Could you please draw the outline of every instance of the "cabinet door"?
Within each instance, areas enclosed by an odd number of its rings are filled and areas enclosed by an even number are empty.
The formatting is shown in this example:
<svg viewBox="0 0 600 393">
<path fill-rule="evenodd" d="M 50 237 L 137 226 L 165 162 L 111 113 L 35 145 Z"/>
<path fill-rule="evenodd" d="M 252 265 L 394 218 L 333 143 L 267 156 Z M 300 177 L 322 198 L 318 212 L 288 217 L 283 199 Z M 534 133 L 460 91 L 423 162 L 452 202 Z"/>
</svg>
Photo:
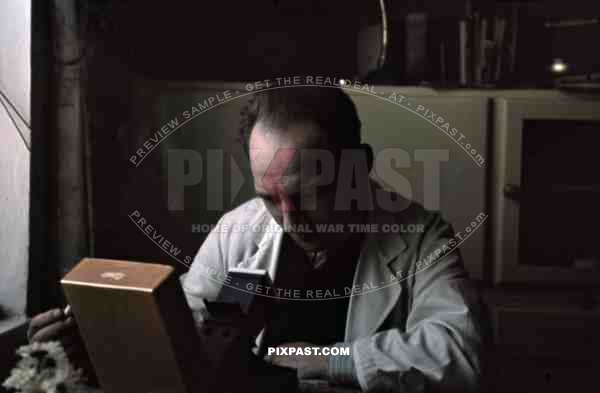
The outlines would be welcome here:
<svg viewBox="0 0 600 393">
<path fill-rule="evenodd" d="M 494 162 L 491 196 L 495 218 L 493 232 L 494 279 L 496 283 L 539 283 L 543 284 L 596 285 L 600 282 L 600 256 L 597 245 L 597 223 L 600 213 L 597 201 L 600 181 L 597 165 L 597 147 L 600 142 L 600 101 L 595 98 L 566 96 L 547 99 L 542 96 L 535 98 L 500 98 L 495 101 Z"/>
<path fill-rule="evenodd" d="M 363 126 L 363 139 L 373 147 L 376 159 L 372 176 L 389 188 L 420 203 L 427 209 L 440 210 L 445 218 L 453 225 L 466 267 L 474 278 L 482 278 L 484 267 L 484 236 L 488 213 L 485 209 L 485 185 L 487 161 L 487 98 L 405 96 L 401 101 L 399 96 L 389 100 L 389 93 L 381 97 L 355 94 L 353 98 L 357 106 Z"/>
</svg>

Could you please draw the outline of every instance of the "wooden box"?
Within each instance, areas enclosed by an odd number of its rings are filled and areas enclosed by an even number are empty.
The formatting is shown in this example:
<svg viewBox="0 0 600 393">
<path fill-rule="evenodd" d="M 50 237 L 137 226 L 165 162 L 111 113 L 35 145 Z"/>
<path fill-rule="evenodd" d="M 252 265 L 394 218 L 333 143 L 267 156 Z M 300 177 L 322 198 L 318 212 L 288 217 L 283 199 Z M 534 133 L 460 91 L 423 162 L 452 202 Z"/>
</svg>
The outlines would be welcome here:
<svg viewBox="0 0 600 393">
<path fill-rule="evenodd" d="M 108 393 L 191 393 L 198 384 L 207 385 L 211 374 L 207 356 L 202 353 L 192 316 L 173 268 L 166 265 L 86 258 L 68 273 L 61 282 L 102 389 Z"/>
</svg>

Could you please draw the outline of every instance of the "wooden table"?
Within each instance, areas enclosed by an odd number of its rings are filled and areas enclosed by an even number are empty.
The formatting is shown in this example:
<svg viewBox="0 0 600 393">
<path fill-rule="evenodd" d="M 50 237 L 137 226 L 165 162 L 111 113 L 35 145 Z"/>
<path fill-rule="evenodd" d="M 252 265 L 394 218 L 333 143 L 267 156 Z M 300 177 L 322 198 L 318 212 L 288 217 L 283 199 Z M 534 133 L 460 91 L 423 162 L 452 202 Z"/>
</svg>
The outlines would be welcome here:
<svg viewBox="0 0 600 393">
<path fill-rule="evenodd" d="M 299 387 L 299 393 L 360 393 L 361 391 L 359 388 L 355 389 L 339 386 L 330 385 L 328 382 L 320 380 L 311 380 L 307 381 L 301 381 Z M 104 393 L 99 388 L 87 387 L 87 389 L 82 392 L 86 393 Z"/>
<path fill-rule="evenodd" d="M 300 382 L 299 389 L 300 393 L 358 393 L 362 391 L 358 388 L 353 388 L 342 386 L 329 384 L 327 381 L 319 380 L 302 380 Z"/>
</svg>

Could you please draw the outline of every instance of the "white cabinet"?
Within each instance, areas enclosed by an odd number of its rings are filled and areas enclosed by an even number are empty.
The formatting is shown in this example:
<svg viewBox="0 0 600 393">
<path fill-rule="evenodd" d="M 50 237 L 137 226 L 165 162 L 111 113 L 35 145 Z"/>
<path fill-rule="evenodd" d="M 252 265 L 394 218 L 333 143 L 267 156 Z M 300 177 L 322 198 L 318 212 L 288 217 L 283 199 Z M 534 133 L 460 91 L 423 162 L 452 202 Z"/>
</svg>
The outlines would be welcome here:
<svg viewBox="0 0 600 393">
<path fill-rule="evenodd" d="M 406 95 L 399 88 L 396 96 L 389 99 L 393 91 L 386 91 L 378 96 L 357 93 L 353 94 L 363 126 L 363 139 L 373 147 L 376 159 L 372 176 L 384 182 L 386 186 L 420 203 L 427 209 L 440 210 L 445 218 L 453 224 L 466 267 L 474 278 L 482 278 L 484 267 L 484 244 L 487 212 L 485 206 L 487 155 L 487 97 L 475 97 Z M 395 160 L 391 166 L 384 163 L 389 159 Z M 378 160 L 383 164 L 377 167 Z M 400 103 L 400 94 L 404 97 Z M 403 181 L 398 174 L 408 181 Z"/>
</svg>

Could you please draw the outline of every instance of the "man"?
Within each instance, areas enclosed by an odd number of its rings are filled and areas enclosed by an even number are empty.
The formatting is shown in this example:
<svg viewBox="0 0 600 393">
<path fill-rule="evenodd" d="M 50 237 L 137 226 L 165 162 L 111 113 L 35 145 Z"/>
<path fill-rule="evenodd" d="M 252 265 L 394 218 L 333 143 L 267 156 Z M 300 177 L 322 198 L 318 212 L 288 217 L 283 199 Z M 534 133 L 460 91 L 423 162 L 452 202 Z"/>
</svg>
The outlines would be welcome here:
<svg viewBox="0 0 600 393">
<path fill-rule="evenodd" d="M 370 146 L 361 143 L 360 133 L 361 125 L 353 102 L 341 89 L 324 87 L 291 87 L 257 92 L 242 115 L 241 137 L 250 159 L 256 197 L 224 215 L 202 245 L 189 271 L 180 279 L 188 302 L 199 324 L 205 314 L 205 301 L 215 299 L 224 283 L 214 277 L 225 277 L 230 268 L 265 269 L 274 281 L 272 292 L 265 295 L 275 298 L 266 327 L 257 340 L 258 354 L 274 364 L 295 368 L 300 378 L 319 378 L 367 389 L 373 386 L 381 372 L 396 372 L 400 375 L 417 369 L 434 389 L 476 390 L 480 384 L 482 344 L 477 295 L 465 272 L 451 227 L 441 216 L 378 186 L 369 177 L 373 160 Z M 32 322 L 31 339 L 47 339 L 50 317 L 39 316 Z M 309 355 L 288 352 L 272 351 L 276 348 L 313 348 Z M 349 355 L 328 355 L 324 348 L 349 348 Z M 389 230 L 393 228 L 408 228 L 410 223 L 414 231 Z"/>
</svg>

